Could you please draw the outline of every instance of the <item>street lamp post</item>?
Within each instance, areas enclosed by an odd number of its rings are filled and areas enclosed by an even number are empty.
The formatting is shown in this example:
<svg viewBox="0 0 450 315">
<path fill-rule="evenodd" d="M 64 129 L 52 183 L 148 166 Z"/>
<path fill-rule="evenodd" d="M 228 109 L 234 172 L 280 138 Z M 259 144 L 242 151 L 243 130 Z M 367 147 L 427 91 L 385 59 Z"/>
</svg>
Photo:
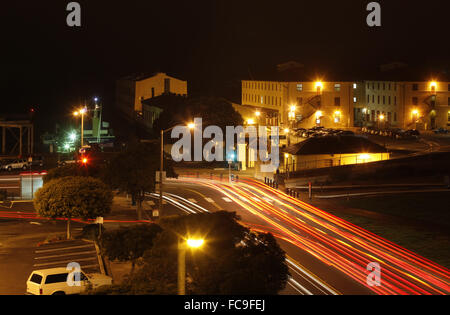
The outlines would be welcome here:
<svg viewBox="0 0 450 315">
<path fill-rule="evenodd" d="M 204 239 L 186 239 L 178 238 L 178 295 L 185 295 L 186 285 L 185 287 L 186 277 L 186 251 L 188 247 L 192 249 L 197 249 L 204 245 Z"/>
<path fill-rule="evenodd" d="M 83 140 L 84 136 L 84 115 L 87 111 L 86 107 L 85 107 L 80 110 L 75 112 L 74 111 L 74 116 L 81 116 L 81 148 L 83 148 L 84 144 Z"/>
<path fill-rule="evenodd" d="M 161 142 L 160 140 L 161 145 L 160 154 L 160 164 L 159 185 L 160 191 L 159 198 L 159 212 L 158 216 L 161 217 L 162 212 L 163 208 L 163 175 L 164 163 L 163 165 L 164 157 L 164 133 L 168 132 L 172 130 L 178 126 L 174 126 L 170 128 L 165 130 L 163 128 L 160 133 Z M 192 130 L 192 129 L 196 128 L 194 123 L 190 123 L 189 125 L 188 123 L 188 128 Z"/>
</svg>

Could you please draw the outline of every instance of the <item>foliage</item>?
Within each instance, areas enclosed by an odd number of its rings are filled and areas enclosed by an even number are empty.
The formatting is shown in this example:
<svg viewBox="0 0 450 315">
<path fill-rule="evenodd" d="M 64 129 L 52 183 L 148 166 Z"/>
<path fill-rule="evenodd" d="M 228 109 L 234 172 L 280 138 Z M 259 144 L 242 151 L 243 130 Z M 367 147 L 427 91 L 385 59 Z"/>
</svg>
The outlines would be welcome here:
<svg viewBox="0 0 450 315">
<path fill-rule="evenodd" d="M 224 99 L 212 97 L 189 98 L 170 96 L 160 97 L 161 108 L 170 108 L 170 110 L 164 110 L 160 116 L 155 122 L 154 130 L 157 132 L 163 129 L 171 128 L 172 126 L 190 122 L 194 120 L 194 118 L 202 118 L 205 126 L 210 125 L 215 125 L 221 127 L 224 131 L 226 126 L 238 126 L 243 124 L 243 120 L 240 114 L 235 110 L 230 102 Z M 157 99 L 154 106 L 158 106 L 158 101 Z"/>
<path fill-rule="evenodd" d="M 205 244 L 202 248 L 194 250 L 187 250 L 186 256 L 187 288 L 187 294 L 206 294 L 219 295 L 242 294 L 276 294 L 285 287 L 289 273 L 285 260 L 285 254 L 280 248 L 271 234 L 261 234 L 253 233 L 238 223 L 236 213 L 223 212 L 200 214 L 167 219 L 160 221 L 164 231 L 158 235 L 151 249 L 145 253 L 142 267 L 137 270 L 124 284 L 132 294 L 176 294 L 177 282 L 177 268 L 178 236 L 201 237 L 205 239 Z"/>
<path fill-rule="evenodd" d="M 101 233 L 104 234 L 105 230 L 104 226 L 101 223 L 99 228 L 99 224 L 88 224 L 83 227 L 81 234 L 79 237 L 83 239 L 87 239 L 90 240 L 95 241 L 99 239 L 100 230 L 101 228 Z"/>
<path fill-rule="evenodd" d="M 134 270 L 136 260 L 143 256 L 144 252 L 152 247 L 154 238 L 162 231 L 161 227 L 155 224 L 144 224 L 130 227 L 121 227 L 118 229 L 105 232 L 101 239 L 102 251 L 110 260 L 131 261 Z"/>
<path fill-rule="evenodd" d="M 132 198 L 138 202 L 138 211 L 139 219 L 141 219 L 141 210 L 145 192 L 154 191 L 156 171 L 159 170 L 160 160 L 160 151 L 159 147 L 153 144 L 145 144 L 141 143 L 131 147 L 115 156 L 108 165 L 103 176 L 103 180 L 113 188 L 123 191 L 132 195 Z M 165 160 L 164 167 L 168 177 L 175 177 L 177 176 L 173 169 L 171 161 Z"/>
<path fill-rule="evenodd" d="M 71 176 L 95 177 L 99 177 L 101 170 L 99 166 L 89 165 L 82 165 L 75 163 L 59 167 L 49 170 L 47 175 L 45 175 L 43 179 L 44 183 L 46 183 L 54 179 Z"/>
<path fill-rule="evenodd" d="M 101 180 L 90 177 L 69 176 L 52 180 L 46 183 L 42 188 L 37 191 L 34 201 L 34 206 L 37 212 L 40 216 L 54 218 L 62 217 L 68 219 L 67 224 L 67 238 L 70 238 L 70 219 L 74 218 L 93 219 L 97 217 L 102 216 L 110 212 L 112 203 L 113 196 L 111 191 Z"/>
</svg>

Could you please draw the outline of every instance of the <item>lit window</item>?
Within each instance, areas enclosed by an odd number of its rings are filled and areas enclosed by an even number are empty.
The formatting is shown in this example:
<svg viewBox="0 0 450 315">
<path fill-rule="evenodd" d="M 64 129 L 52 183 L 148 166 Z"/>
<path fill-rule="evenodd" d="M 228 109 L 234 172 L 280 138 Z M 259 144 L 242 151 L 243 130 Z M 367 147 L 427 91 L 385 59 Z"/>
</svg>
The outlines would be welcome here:
<svg viewBox="0 0 450 315">
<path fill-rule="evenodd" d="M 357 101 L 357 97 L 354 97 L 353 100 L 355 104 Z"/>
<path fill-rule="evenodd" d="M 303 91 L 303 84 L 297 84 L 297 91 Z"/>
<path fill-rule="evenodd" d="M 335 91 L 340 91 L 341 89 L 341 84 L 335 84 L 334 89 L 335 87 Z"/>
<path fill-rule="evenodd" d="M 357 89 L 357 84 L 355 82 L 353 85 L 353 89 Z"/>
</svg>

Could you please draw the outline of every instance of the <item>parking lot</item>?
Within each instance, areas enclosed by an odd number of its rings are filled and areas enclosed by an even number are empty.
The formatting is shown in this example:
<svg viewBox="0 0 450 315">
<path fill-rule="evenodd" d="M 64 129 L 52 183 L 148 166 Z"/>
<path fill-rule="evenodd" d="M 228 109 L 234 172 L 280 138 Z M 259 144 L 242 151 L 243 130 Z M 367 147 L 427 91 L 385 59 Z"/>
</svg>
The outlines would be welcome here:
<svg viewBox="0 0 450 315">
<path fill-rule="evenodd" d="M 79 264 L 84 272 L 89 273 L 99 273 L 101 272 L 96 250 L 94 243 L 81 240 L 70 240 L 68 241 L 64 241 L 42 245 L 36 248 L 33 267 L 35 270 L 62 267 L 67 267 L 68 264 L 74 262 Z"/>
</svg>

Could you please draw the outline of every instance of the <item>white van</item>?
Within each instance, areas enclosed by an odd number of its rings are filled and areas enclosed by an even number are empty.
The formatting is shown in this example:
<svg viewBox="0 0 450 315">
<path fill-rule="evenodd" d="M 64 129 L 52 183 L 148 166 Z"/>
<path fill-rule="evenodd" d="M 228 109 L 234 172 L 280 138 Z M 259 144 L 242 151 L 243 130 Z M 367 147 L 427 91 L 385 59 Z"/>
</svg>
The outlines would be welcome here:
<svg viewBox="0 0 450 315">
<path fill-rule="evenodd" d="M 80 271 L 80 286 L 70 286 L 69 283 L 75 281 L 75 273 L 71 273 L 65 268 L 50 268 L 52 269 L 37 270 L 32 272 L 27 282 L 27 294 L 34 295 L 63 295 L 80 294 L 87 290 L 90 287 L 94 289 L 103 286 L 112 284 L 112 278 L 102 274 L 86 274 L 82 271 Z M 69 275 L 73 279 L 68 279 Z"/>
</svg>

